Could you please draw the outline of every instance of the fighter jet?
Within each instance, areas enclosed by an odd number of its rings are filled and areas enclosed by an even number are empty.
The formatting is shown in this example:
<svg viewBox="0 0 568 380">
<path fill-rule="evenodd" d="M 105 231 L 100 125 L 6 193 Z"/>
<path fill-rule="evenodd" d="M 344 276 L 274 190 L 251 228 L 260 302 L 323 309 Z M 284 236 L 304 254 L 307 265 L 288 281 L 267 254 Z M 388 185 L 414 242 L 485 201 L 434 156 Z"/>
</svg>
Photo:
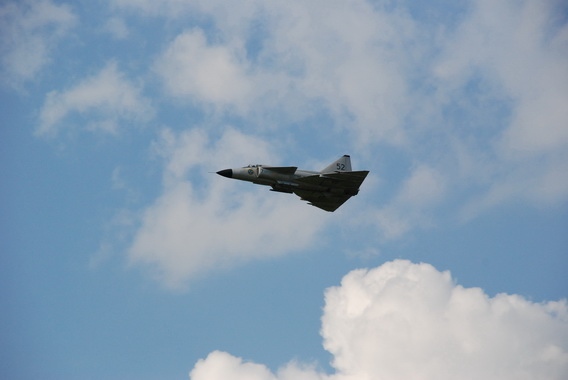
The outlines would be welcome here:
<svg viewBox="0 0 568 380">
<path fill-rule="evenodd" d="M 216 173 L 222 176 L 251 182 L 257 184 L 271 186 L 271 191 L 286 193 L 294 193 L 309 204 L 332 213 L 351 197 L 358 194 L 360 186 L 370 171 L 352 171 L 350 157 L 346 154 L 329 165 L 320 172 L 314 171 L 300 170 L 295 166 L 280 167 L 261 165 L 250 165 L 240 168 L 220 170 Z"/>
</svg>

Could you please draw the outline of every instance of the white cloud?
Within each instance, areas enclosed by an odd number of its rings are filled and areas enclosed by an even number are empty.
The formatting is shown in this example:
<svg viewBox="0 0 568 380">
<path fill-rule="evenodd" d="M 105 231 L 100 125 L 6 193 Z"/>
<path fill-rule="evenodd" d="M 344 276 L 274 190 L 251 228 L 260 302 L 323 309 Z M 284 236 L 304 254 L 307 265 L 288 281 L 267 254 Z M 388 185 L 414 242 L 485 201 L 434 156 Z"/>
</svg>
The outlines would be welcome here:
<svg viewBox="0 0 568 380">
<path fill-rule="evenodd" d="M 209 354 L 207 358 L 198 362 L 192 371 L 191 378 L 197 380 L 201 379 L 214 380 L 223 380 L 227 379 L 242 380 L 277 380 L 265 366 L 248 362 L 244 362 L 240 359 L 223 352 L 216 351 Z"/>
<path fill-rule="evenodd" d="M 478 288 L 467 289 L 453 283 L 449 272 L 440 272 L 428 264 L 413 264 L 407 261 L 394 261 L 372 270 L 353 271 L 344 278 L 340 287 L 328 289 L 323 320 L 324 347 L 334 355 L 333 366 L 338 372 L 358 378 L 390 378 L 459 379 L 562 378 L 568 372 L 568 353 L 566 345 L 568 334 L 568 311 L 565 303 L 534 304 L 519 296 L 500 294 L 491 299 Z M 550 351 L 558 352 L 550 358 L 546 357 Z"/>
<path fill-rule="evenodd" d="M 326 213 L 300 202 L 296 197 L 268 192 L 266 188 L 230 180 L 205 172 L 219 170 L 234 166 L 242 166 L 244 160 L 259 163 L 275 159 L 270 146 L 256 137 L 246 135 L 229 128 L 218 140 L 212 142 L 202 130 L 192 130 L 178 134 L 166 130 L 155 149 L 166 158 L 163 193 L 156 201 L 142 212 L 141 224 L 128 251 L 130 262 L 137 264 L 146 264 L 159 281 L 172 288 L 183 288 L 189 280 L 217 270 L 222 270 L 248 260 L 267 258 L 304 249 L 309 246 L 326 220 Z"/>
<path fill-rule="evenodd" d="M 142 96 L 140 87 L 130 81 L 119 71 L 115 62 L 110 62 L 96 75 L 88 77 L 73 87 L 62 92 L 54 91 L 47 94 L 45 102 L 40 112 L 39 125 L 36 131 L 37 135 L 56 135 L 64 125 L 64 120 L 72 114 L 77 114 L 85 118 L 83 122 L 87 129 L 114 133 L 118 131 L 120 123 L 125 121 L 140 122 L 146 122 L 153 116 L 154 111 L 148 99 Z"/>
<path fill-rule="evenodd" d="M 524 1 L 520 3 L 516 1 L 506 1 L 497 3 L 485 0 L 476 1 L 471 14 L 460 27 L 455 37 L 445 51 L 449 58 L 443 63 L 446 67 L 450 66 L 452 74 L 466 80 L 476 70 L 480 70 L 486 78 L 502 89 L 504 97 L 509 97 L 513 104 L 510 124 L 502 137 L 500 148 L 504 150 L 503 154 L 532 154 L 566 147 L 568 143 L 568 131 L 565 127 L 568 120 L 568 109 L 564 106 L 568 101 L 568 71 L 566 67 L 568 60 L 568 25 L 559 23 L 556 15 L 565 7 L 559 2 Z"/>
<path fill-rule="evenodd" d="M 328 289 L 325 296 L 326 302 L 322 319 L 322 334 L 325 348 L 333 355 L 334 374 L 328 375 L 292 362 L 282 368 L 274 375 L 264 366 L 244 361 L 229 354 L 216 351 L 197 363 L 189 375 L 191 380 L 232 379 L 250 378 L 262 380 L 315 379 L 342 380 L 379 379 L 500 379 L 564 379 L 568 374 L 568 307 L 565 301 L 541 303 L 533 303 L 517 295 L 499 294 L 491 298 L 478 288 L 465 288 L 454 283 L 449 272 L 440 272 L 428 264 L 415 264 L 398 259 L 371 270 L 355 270 L 346 275 L 339 286 Z"/>
<path fill-rule="evenodd" d="M 313 367 L 301 365 L 293 362 L 279 370 L 277 375 L 272 374 L 266 366 L 250 362 L 243 361 L 243 359 L 235 357 L 225 352 L 215 351 L 209 354 L 206 358 L 198 361 L 189 376 L 193 380 L 321 380 L 329 378 L 326 375 L 318 373 Z"/>
<path fill-rule="evenodd" d="M 156 70 L 162 78 L 168 92 L 175 96 L 186 96 L 196 101 L 223 106 L 242 106 L 248 95 L 250 84 L 246 76 L 246 70 L 239 56 L 239 52 L 229 47 L 220 45 L 216 46 L 208 44 L 205 36 L 199 28 L 181 34 L 172 42 L 156 65 Z"/>
<path fill-rule="evenodd" d="M 358 143 L 377 141 L 402 142 L 406 138 L 401 123 L 411 108 L 408 102 L 408 87 L 404 77 L 403 60 L 409 57 L 404 45 L 411 42 L 415 33 L 413 24 L 403 12 L 386 13 L 375 9 L 364 0 L 354 3 L 334 2 L 263 2 L 253 1 L 237 5 L 210 1 L 193 3 L 177 13 L 185 15 L 190 7 L 193 13 L 201 13 L 215 20 L 214 42 L 208 41 L 203 32 L 197 29 L 180 34 L 158 60 L 157 71 L 164 81 L 166 89 L 174 96 L 187 96 L 192 100 L 214 105 L 218 108 L 226 107 L 248 117 L 270 118 L 277 110 L 282 117 L 281 125 L 323 110 L 332 114 L 336 121 L 335 129 L 356 136 Z M 135 3 L 119 1 L 117 6 L 137 9 L 150 14 L 168 14 L 169 7 L 177 8 L 179 4 L 174 1 L 167 2 L 162 8 L 151 7 L 149 2 Z"/>
<path fill-rule="evenodd" d="M 69 6 L 55 4 L 48 0 L 24 0 L 22 1 L 9 1 L 0 6 L 0 59 L 1 65 L 0 78 L 3 83 L 18 89 L 26 82 L 33 80 L 40 70 L 50 61 L 51 51 L 55 45 L 76 23 L 77 19 Z"/>
</svg>

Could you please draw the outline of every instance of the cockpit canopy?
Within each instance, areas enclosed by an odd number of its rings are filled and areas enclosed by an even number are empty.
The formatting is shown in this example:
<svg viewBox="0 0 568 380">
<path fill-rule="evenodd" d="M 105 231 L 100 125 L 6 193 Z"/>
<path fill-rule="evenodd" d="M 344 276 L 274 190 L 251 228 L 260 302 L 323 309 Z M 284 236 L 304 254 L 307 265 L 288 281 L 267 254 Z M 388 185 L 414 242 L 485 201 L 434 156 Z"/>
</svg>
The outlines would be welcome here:
<svg viewBox="0 0 568 380">
<path fill-rule="evenodd" d="M 263 165 L 257 164 L 250 164 L 244 167 L 242 168 L 253 168 L 260 167 Z"/>
</svg>

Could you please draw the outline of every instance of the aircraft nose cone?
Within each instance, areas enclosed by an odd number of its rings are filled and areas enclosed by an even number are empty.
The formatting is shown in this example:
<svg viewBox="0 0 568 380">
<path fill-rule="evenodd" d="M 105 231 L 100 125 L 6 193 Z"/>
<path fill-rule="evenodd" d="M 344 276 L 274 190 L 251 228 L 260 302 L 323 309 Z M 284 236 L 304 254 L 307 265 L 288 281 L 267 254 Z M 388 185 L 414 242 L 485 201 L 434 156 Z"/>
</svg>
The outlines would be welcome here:
<svg viewBox="0 0 568 380">
<path fill-rule="evenodd" d="M 227 169 L 219 171 L 216 173 L 227 178 L 232 178 L 233 174 L 233 170 L 231 169 Z"/>
</svg>

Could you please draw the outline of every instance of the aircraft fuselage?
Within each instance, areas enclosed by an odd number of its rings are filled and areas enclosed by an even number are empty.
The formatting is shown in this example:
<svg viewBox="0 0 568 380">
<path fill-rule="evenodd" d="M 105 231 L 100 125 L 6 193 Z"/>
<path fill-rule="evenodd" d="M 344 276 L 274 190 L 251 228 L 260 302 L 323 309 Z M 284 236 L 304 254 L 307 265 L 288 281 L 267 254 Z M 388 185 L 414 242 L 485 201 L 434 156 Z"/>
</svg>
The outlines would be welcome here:
<svg viewBox="0 0 568 380">
<path fill-rule="evenodd" d="M 293 193 L 294 189 L 325 192 L 327 191 L 335 193 L 354 195 L 353 191 L 345 192 L 346 189 L 336 189 L 339 191 L 333 191 L 333 189 L 328 187 L 314 184 L 310 184 L 299 182 L 298 179 L 314 176 L 323 176 L 320 172 L 296 169 L 295 174 L 286 174 L 276 171 L 271 170 L 271 166 L 257 165 L 251 165 L 242 168 L 226 169 L 217 173 L 226 177 L 250 182 L 261 185 L 271 186 L 273 191 L 289 193 Z"/>
</svg>

